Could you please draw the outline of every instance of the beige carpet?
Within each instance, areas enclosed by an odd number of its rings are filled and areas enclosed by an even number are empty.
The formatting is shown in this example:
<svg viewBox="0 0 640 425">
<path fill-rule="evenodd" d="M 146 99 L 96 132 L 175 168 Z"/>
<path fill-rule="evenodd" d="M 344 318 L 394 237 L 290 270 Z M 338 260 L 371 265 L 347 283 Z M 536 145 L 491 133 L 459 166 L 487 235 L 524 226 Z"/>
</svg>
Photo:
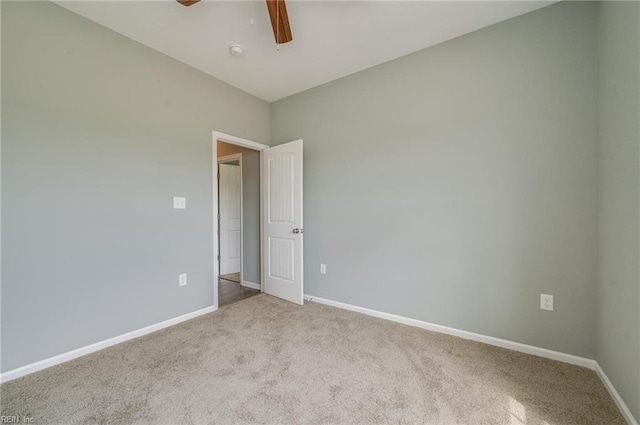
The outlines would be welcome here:
<svg viewBox="0 0 640 425">
<path fill-rule="evenodd" d="M 293 424 L 541 424 L 625 424 L 623 419 L 594 371 L 394 323 L 313 303 L 301 307 L 261 294 L 176 326 L 78 359 L 5 384 L 0 387 L 2 415 L 31 415 L 36 424 L 228 424 L 254 423 Z"/>
</svg>

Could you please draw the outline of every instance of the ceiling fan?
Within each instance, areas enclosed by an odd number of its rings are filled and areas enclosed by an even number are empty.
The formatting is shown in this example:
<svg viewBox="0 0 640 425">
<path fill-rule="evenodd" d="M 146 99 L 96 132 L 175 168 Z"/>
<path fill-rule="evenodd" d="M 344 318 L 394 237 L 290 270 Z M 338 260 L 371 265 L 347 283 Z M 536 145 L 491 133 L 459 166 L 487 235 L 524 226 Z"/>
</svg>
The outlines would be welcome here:
<svg viewBox="0 0 640 425">
<path fill-rule="evenodd" d="M 276 44 L 283 44 L 292 41 L 292 35 L 285 3 L 285 0 L 266 0 L 268 10 L 276 42 Z M 181 4 L 185 6 L 190 6 L 199 2 L 201 0 L 176 0 Z"/>
</svg>

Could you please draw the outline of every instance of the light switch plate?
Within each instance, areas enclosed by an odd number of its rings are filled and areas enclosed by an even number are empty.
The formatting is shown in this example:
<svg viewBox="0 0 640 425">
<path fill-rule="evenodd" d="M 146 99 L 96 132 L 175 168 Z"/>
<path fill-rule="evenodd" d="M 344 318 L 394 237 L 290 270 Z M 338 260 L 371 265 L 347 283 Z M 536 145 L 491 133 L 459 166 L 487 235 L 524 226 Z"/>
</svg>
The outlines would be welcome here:
<svg viewBox="0 0 640 425">
<path fill-rule="evenodd" d="M 184 197 L 173 197 L 173 205 L 174 209 L 186 209 L 186 198 Z"/>
<path fill-rule="evenodd" d="M 322 274 L 326 274 L 326 264 L 321 264 L 320 267 L 320 273 Z"/>
<path fill-rule="evenodd" d="M 187 274 L 185 273 L 179 275 L 179 286 L 183 286 L 187 285 Z"/>
</svg>

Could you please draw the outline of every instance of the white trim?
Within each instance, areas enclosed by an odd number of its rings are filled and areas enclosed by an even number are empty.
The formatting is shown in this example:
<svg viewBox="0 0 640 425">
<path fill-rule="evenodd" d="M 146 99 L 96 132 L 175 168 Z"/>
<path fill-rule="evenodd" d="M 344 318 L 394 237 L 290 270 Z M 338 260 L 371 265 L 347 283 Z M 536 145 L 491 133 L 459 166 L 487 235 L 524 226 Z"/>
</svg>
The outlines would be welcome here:
<svg viewBox="0 0 640 425">
<path fill-rule="evenodd" d="M 622 415 L 629 425 L 638 425 L 638 423 L 634 417 L 630 410 L 613 385 L 605 373 L 600 364 L 596 362 L 595 370 L 598 375 L 611 396 L 619 409 Z"/>
<path fill-rule="evenodd" d="M 238 137 L 213 130 L 212 133 L 212 175 L 213 197 L 212 201 L 213 207 L 213 216 L 214 222 L 212 238 L 213 237 L 213 277 L 212 281 L 214 300 L 214 308 L 218 309 L 218 278 L 219 274 L 218 269 L 219 264 L 217 260 L 218 250 L 218 237 L 217 222 L 218 206 L 217 169 L 217 142 L 219 141 L 260 151 L 260 155 L 262 159 L 262 150 L 268 148 L 269 146 Z M 262 204 L 259 211 L 262 215 Z M 260 170 L 260 177 L 262 174 L 262 170 Z M 262 180 L 260 183 L 262 188 Z"/>
<path fill-rule="evenodd" d="M 240 222 L 240 281 L 242 281 L 243 275 L 243 268 L 244 246 L 243 242 L 244 234 L 244 220 L 243 207 L 244 209 L 243 200 L 244 195 L 243 188 L 243 159 L 242 152 L 232 154 L 217 158 L 218 164 L 217 174 L 219 175 L 219 165 L 237 160 L 239 161 L 240 181 L 240 214 L 241 212 Z M 214 261 L 218 261 L 218 265 L 220 264 L 216 257 L 214 257 Z M 216 220 L 216 225 L 219 226 L 219 220 Z M 218 247 L 220 247 L 218 239 Z M 219 228 L 218 233 L 219 235 Z"/>
<path fill-rule="evenodd" d="M 458 337 L 508 349 L 580 366 L 593 370 L 596 368 L 596 361 L 594 360 L 537 347 L 502 339 L 457 329 L 397 315 L 378 311 L 309 295 L 304 295 L 305 300 L 315 302 L 388 320 L 440 333 L 448 334 Z"/>
<path fill-rule="evenodd" d="M 259 290 L 261 290 L 261 285 L 256 283 L 242 280 L 241 283 L 242 286 Z"/>
<path fill-rule="evenodd" d="M 180 323 L 217 310 L 214 305 L 202 309 L 136 330 L 92 344 L 58 355 L 27 365 L 0 374 L 0 382 L 4 383 L 21 377 L 77 358 L 103 349 L 114 345 L 140 337 L 154 332 Z"/>
<path fill-rule="evenodd" d="M 260 227 L 260 283 L 265 282 L 265 270 L 263 249 L 264 243 L 264 216 L 265 218 L 264 210 L 266 203 L 264 193 L 265 189 L 262 176 L 263 176 L 263 162 L 264 152 L 260 151 L 259 169 L 260 175 L 259 183 L 260 183 Z M 263 293 L 265 292 L 264 285 L 261 285 L 260 291 Z"/>
</svg>

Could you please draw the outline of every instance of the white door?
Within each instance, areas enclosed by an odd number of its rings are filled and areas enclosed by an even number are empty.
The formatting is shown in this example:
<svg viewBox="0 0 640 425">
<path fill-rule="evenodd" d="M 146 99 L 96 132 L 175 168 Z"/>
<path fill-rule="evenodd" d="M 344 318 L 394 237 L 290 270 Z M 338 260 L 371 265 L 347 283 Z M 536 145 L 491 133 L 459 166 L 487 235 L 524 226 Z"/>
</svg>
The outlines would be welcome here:
<svg viewBox="0 0 640 425">
<path fill-rule="evenodd" d="M 240 257 L 241 251 L 241 181 L 240 166 L 236 165 L 219 164 L 219 202 L 220 220 L 219 224 L 220 246 L 220 275 L 224 275 L 232 273 L 239 273 L 241 265 Z"/>
<path fill-rule="evenodd" d="M 262 150 L 263 241 L 264 292 L 277 297 L 302 305 L 303 301 L 303 175 L 302 164 L 303 140 L 299 140 Z"/>
</svg>

